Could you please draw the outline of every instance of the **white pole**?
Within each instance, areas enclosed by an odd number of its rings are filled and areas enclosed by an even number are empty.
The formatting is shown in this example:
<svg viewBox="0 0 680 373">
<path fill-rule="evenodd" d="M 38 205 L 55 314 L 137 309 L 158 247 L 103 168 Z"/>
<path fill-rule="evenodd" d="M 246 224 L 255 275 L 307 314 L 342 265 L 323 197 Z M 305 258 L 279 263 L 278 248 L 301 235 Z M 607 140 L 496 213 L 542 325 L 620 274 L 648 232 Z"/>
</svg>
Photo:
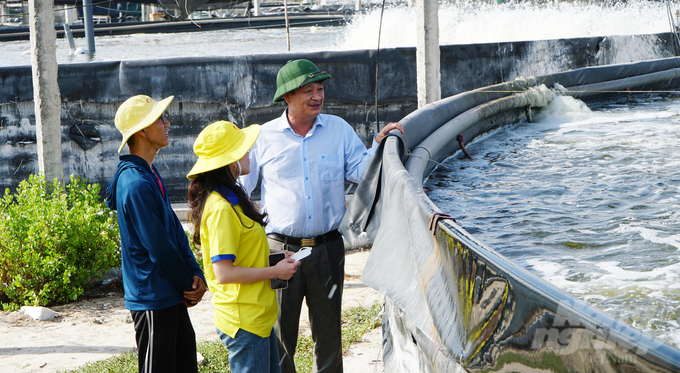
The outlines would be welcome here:
<svg viewBox="0 0 680 373">
<path fill-rule="evenodd" d="M 6 22 L 8 22 L 8 15 L 9 13 L 7 7 L 6 1 L 0 1 L 0 24 L 2 24 Z"/>
<path fill-rule="evenodd" d="M 287 0 L 284 0 L 284 16 L 286 29 L 287 41 L 287 51 L 290 51 L 290 41 L 289 24 L 287 6 Z"/>
<path fill-rule="evenodd" d="M 416 12 L 417 42 L 416 51 L 417 73 L 418 106 L 421 107 L 427 104 L 441 99 L 440 72 L 440 57 L 439 40 L 438 17 L 438 4 L 437 0 L 416 0 Z"/>
<path fill-rule="evenodd" d="M 259 16 L 261 15 L 260 10 L 260 0 L 253 0 L 254 6 L 254 16 Z"/>
<path fill-rule="evenodd" d="M 153 19 L 151 15 L 151 14 L 155 14 L 154 15 L 160 12 L 160 10 L 158 6 L 156 5 L 152 5 L 148 8 L 150 9 L 149 14 L 149 21 L 153 21 L 156 20 L 155 15 Z"/>
<path fill-rule="evenodd" d="M 154 14 L 158 12 L 158 7 L 155 5 L 146 4 L 142 4 L 142 21 L 151 21 L 152 19 L 151 14 Z"/>
<path fill-rule="evenodd" d="M 361 0 L 355 0 L 355 10 L 356 12 L 360 12 L 361 10 Z"/>
<path fill-rule="evenodd" d="M 24 25 L 29 24 L 29 18 L 30 10 L 29 2 L 25 0 L 22 0 L 21 4 L 22 4 L 21 10 L 22 12 L 22 24 Z"/>
<path fill-rule="evenodd" d="M 55 179 L 62 183 L 64 182 L 64 173 L 62 159 L 61 136 L 61 118 L 60 91 L 57 83 L 58 67 L 56 60 L 56 32 L 54 24 L 53 0 L 29 0 L 29 21 L 33 88 L 36 125 L 37 148 L 39 169 L 44 175 L 49 184 Z"/>
</svg>

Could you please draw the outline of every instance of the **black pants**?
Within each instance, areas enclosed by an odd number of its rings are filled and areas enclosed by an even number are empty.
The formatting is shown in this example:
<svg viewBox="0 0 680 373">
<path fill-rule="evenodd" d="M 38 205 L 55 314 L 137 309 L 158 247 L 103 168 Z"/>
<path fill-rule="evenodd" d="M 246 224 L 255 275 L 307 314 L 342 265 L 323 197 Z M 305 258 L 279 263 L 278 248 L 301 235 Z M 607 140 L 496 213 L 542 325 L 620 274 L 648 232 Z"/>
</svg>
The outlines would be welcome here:
<svg viewBox="0 0 680 373">
<path fill-rule="evenodd" d="M 342 373 L 341 304 L 344 279 L 344 266 L 345 254 L 342 236 L 331 241 L 313 247 L 311 255 L 303 259 L 294 276 L 289 280 L 287 289 L 277 290 L 277 299 L 279 308 L 277 321 L 274 328 L 278 338 L 281 367 L 282 373 L 295 373 L 294 357 L 297 341 L 300 316 L 303 299 L 306 298 L 306 303 L 309 310 L 309 319 L 314 346 L 314 372 L 327 373 Z M 283 244 L 269 239 L 270 249 L 278 250 L 283 249 Z M 291 249 L 298 250 L 296 245 Z"/>
<path fill-rule="evenodd" d="M 189 317 L 187 308 L 183 303 L 179 305 L 160 310 L 138 311 L 131 311 L 135 329 L 137 346 L 139 351 L 138 356 L 139 373 L 197 373 L 196 348 L 196 342 L 195 333 Z"/>
</svg>

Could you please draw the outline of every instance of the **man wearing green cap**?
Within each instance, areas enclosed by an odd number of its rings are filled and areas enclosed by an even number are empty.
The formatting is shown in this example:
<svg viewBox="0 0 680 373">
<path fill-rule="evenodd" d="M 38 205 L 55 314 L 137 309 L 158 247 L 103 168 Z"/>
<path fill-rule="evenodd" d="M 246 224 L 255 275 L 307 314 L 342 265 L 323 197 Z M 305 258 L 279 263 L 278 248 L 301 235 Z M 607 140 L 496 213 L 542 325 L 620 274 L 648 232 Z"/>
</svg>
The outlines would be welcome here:
<svg viewBox="0 0 680 373">
<path fill-rule="evenodd" d="M 337 116 L 321 114 L 324 98 L 323 82 L 332 77 L 310 61 L 302 59 L 288 62 L 277 74 L 277 89 L 273 102 L 287 102 L 287 108 L 280 117 L 262 125 L 260 136 L 250 151 L 251 173 L 240 179 L 250 195 L 261 175 L 261 204 L 270 218 L 267 227 L 270 249 L 298 251 L 303 247 L 312 247 L 311 254 L 303 260 L 296 273 L 289 281 L 287 289 L 277 291 L 279 314 L 275 329 L 280 343 L 281 369 L 283 373 L 295 373 L 294 359 L 302 301 L 306 300 L 315 348 L 314 372 L 343 372 L 341 337 L 341 302 L 344 279 L 344 242 L 337 229 L 345 212 L 344 181 L 359 182 L 380 141 L 393 129 L 403 130 L 399 123 L 390 123 L 377 134 L 372 147 L 367 149 L 349 124 Z"/>
<path fill-rule="evenodd" d="M 158 171 L 152 163 L 159 149 L 168 146 L 168 128 L 171 124 L 163 115 L 174 96 L 158 101 L 144 95 L 137 95 L 125 101 L 118 110 L 115 117 L 115 124 L 123 137 L 118 153 L 128 144 L 130 154 L 121 156 L 116 172 L 106 189 L 106 203 L 109 208 L 117 211 L 121 244 L 121 257 L 126 306 L 131 312 L 135 330 L 138 349 L 138 369 L 140 373 L 197 373 L 195 333 L 186 308 L 199 303 L 205 291 L 205 278 L 189 246 L 187 238 L 180 222 L 172 209 L 166 190 Z"/>
</svg>

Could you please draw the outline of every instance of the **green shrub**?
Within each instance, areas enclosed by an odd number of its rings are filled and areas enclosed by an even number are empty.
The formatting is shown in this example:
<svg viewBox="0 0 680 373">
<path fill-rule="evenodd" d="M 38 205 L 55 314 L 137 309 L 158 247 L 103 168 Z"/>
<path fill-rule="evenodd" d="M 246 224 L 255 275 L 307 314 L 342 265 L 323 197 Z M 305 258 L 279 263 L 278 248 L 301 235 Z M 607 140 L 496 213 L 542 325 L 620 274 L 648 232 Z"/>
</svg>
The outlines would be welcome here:
<svg viewBox="0 0 680 373">
<path fill-rule="evenodd" d="M 202 271 L 204 271 L 204 264 L 202 256 L 202 251 L 200 247 L 196 247 L 194 243 L 193 242 L 193 234 L 190 230 L 186 230 L 185 233 L 188 239 L 189 243 L 189 245 Z"/>
<path fill-rule="evenodd" d="M 87 180 L 72 176 L 65 192 L 57 180 L 50 184 L 41 176 L 31 175 L 28 181 L 22 181 L 13 195 L 8 189 L 0 201 L 0 298 L 4 310 L 14 310 L 24 305 L 47 306 L 71 302 L 84 292 L 85 285 L 107 270 L 120 265 L 118 225 L 115 217 L 100 199 L 98 184 L 87 184 Z"/>
</svg>

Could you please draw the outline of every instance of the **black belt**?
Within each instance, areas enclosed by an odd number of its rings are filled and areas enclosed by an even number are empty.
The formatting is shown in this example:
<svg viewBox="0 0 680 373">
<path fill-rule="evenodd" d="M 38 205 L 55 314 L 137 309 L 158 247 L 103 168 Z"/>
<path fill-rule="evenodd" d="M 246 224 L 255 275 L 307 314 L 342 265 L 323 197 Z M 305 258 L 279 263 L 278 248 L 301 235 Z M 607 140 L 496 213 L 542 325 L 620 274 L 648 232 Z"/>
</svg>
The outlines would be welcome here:
<svg viewBox="0 0 680 373">
<path fill-rule="evenodd" d="M 271 233 L 267 234 L 268 237 L 276 241 L 281 242 L 285 244 L 303 247 L 312 247 L 332 240 L 341 236 L 341 234 L 338 230 L 334 230 L 319 236 L 308 238 L 299 238 L 291 237 L 284 235 L 276 233 Z"/>
</svg>

